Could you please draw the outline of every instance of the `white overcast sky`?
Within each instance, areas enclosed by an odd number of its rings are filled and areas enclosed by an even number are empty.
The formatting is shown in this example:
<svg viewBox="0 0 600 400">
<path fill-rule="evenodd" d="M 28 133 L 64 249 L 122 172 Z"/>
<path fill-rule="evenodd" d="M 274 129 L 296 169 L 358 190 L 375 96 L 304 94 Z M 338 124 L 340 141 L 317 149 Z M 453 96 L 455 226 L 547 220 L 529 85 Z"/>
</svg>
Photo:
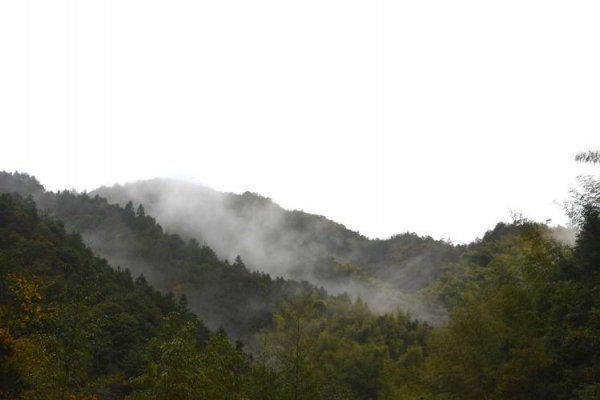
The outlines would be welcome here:
<svg viewBox="0 0 600 400">
<path fill-rule="evenodd" d="M 575 152 L 600 146 L 600 1 L 536 1 L 279 0 L 51 1 L 1 0 L 0 5 L 0 169 L 35 174 L 48 189 L 92 189 L 96 186 L 159 176 L 183 178 L 229 192 L 255 191 L 272 198 L 284 207 L 322 214 L 373 238 L 408 231 L 465 242 L 480 236 L 513 210 L 537 220 L 565 221 L 557 202 L 565 198 L 577 175 L 591 169 L 571 161 Z"/>
</svg>

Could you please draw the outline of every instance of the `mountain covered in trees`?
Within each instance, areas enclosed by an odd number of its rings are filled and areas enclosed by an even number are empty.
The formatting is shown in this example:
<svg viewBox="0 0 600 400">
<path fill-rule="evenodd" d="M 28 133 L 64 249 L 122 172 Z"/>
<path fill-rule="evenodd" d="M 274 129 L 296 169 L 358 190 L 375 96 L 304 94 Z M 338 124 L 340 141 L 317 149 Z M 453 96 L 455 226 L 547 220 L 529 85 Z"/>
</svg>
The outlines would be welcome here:
<svg viewBox="0 0 600 400">
<path fill-rule="evenodd" d="M 165 228 L 186 238 L 195 238 L 208 245 L 222 258 L 232 259 L 239 254 L 250 268 L 289 278 L 310 281 L 335 293 L 349 292 L 366 300 L 373 306 L 381 310 L 389 310 L 403 303 L 404 294 L 416 291 L 428 285 L 447 264 L 456 260 L 462 249 L 446 242 L 410 233 L 399 234 L 387 239 L 370 239 L 322 216 L 283 209 L 270 199 L 248 192 L 242 194 L 224 193 L 202 186 L 173 180 L 155 179 L 146 181 L 100 188 L 89 194 L 97 194 L 113 203 L 126 204 L 131 201 L 136 206 L 140 204 Z"/>
<path fill-rule="evenodd" d="M 241 343 L 231 343 L 223 329 L 212 333 L 188 309 L 185 297 L 169 293 L 164 295 L 151 288 L 142 276 L 133 279 L 129 271 L 111 268 L 104 259 L 96 257 L 77 233 L 68 233 L 61 222 L 37 209 L 32 199 L 15 194 L 1 194 L 0 200 L 0 398 L 37 399 L 241 399 L 294 399 L 377 398 L 381 378 L 391 363 L 402 369 L 420 362 L 428 327 L 399 312 L 382 316 L 372 313 L 364 303 L 351 301 L 345 296 L 330 297 L 319 291 L 298 292 L 274 306 L 272 322 L 249 340 L 253 352 L 244 352 Z M 214 268 L 232 268 L 225 265 Z"/>
<path fill-rule="evenodd" d="M 38 181 L 28 175 L 2 173 L 0 177 L 0 192 L 16 191 L 24 195 L 32 195 L 41 208 L 64 221 L 68 229 L 78 232 L 92 249 L 111 263 L 130 270 L 135 275 L 142 273 L 158 289 L 186 293 L 194 310 L 197 304 L 209 304 L 213 307 L 204 307 L 202 316 L 210 327 L 222 325 L 235 336 L 242 336 L 263 326 L 268 321 L 272 305 L 291 291 L 312 290 L 306 282 L 327 289 L 328 293 L 350 295 L 364 300 L 374 309 L 380 312 L 393 311 L 399 306 L 434 322 L 441 317 L 413 293 L 431 282 L 438 272 L 464 249 L 445 242 L 410 234 L 398 235 L 386 240 L 370 240 L 326 218 L 297 211 L 285 211 L 268 199 L 249 193 L 242 195 L 225 194 L 199 186 L 170 181 L 148 181 L 130 186 L 146 188 L 148 192 L 141 190 L 110 201 L 99 195 L 109 188 L 83 195 L 69 191 L 55 192 L 46 191 Z M 231 292 L 244 296 L 247 309 L 231 309 L 226 305 Z M 195 272 L 181 267 L 182 263 L 202 264 Z M 208 267 L 228 263 L 222 259 L 229 259 L 233 268 L 225 269 Z M 146 203 L 134 202 L 137 195 L 146 198 Z M 221 302 L 212 301 L 219 296 L 227 296 Z M 219 304 L 219 310 L 211 311 L 215 304 Z M 153 216 L 162 215 L 158 222 Z M 209 288 L 202 282 L 211 282 Z M 198 275 L 220 275 L 207 277 Z"/>
<path fill-rule="evenodd" d="M 457 250 L 413 295 L 442 309 L 447 315 L 432 326 L 402 311 L 376 312 L 366 302 L 343 294 L 333 295 L 312 285 L 247 269 L 241 258 L 228 263 L 209 247 L 209 237 L 194 240 L 190 233 L 166 233 L 145 206 L 127 202 L 122 207 L 97 196 L 69 192 L 49 193 L 33 178 L 24 174 L 0 174 L 0 224 L 0 398 L 33 399 L 438 399 L 525 399 L 588 400 L 600 398 L 600 182 L 594 177 L 587 178 L 568 209 L 578 231 L 573 245 L 559 241 L 556 229 L 524 219 L 499 224 L 480 239 Z M 349 260 L 348 253 L 332 253 L 333 263 L 372 280 L 381 279 L 358 259 Z M 395 244 L 372 250 L 382 260 Z M 590 153 L 583 161 L 600 162 L 600 156 Z M 345 278 L 325 268 L 333 281 Z"/>
<path fill-rule="evenodd" d="M 130 271 L 134 277 L 141 275 L 155 288 L 165 293 L 184 294 L 189 302 L 191 310 L 195 312 L 212 328 L 224 327 L 228 332 L 236 337 L 243 337 L 257 332 L 269 324 L 274 307 L 283 299 L 294 294 L 318 290 L 310 284 L 275 278 L 259 271 L 249 271 L 239 257 L 232 263 L 220 260 L 211 248 L 193 239 L 184 240 L 179 235 L 166 233 L 153 217 L 146 214 L 142 205 L 134 209 L 131 203 L 121 206 L 109 203 L 103 198 L 68 191 L 56 192 L 46 191 L 36 179 L 25 174 L 0 173 L 0 192 L 15 193 L 33 197 L 40 210 L 63 221 L 68 231 L 80 234 L 87 245 L 113 265 Z"/>
</svg>

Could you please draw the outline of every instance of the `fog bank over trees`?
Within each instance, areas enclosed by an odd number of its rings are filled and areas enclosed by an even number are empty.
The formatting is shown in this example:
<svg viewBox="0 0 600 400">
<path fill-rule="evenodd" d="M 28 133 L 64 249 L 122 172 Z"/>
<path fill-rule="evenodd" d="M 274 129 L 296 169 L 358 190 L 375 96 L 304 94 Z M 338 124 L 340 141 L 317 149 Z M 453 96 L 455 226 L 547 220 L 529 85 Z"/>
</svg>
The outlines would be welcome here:
<svg viewBox="0 0 600 400">
<path fill-rule="evenodd" d="M 254 193 L 246 192 L 242 194 L 224 193 L 203 186 L 175 180 L 154 179 L 109 187 L 102 187 L 90 193 L 107 198 L 109 202 L 124 204 L 132 200 L 134 207 L 141 205 L 166 229 L 187 238 L 195 238 L 213 248 L 219 257 L 232 260 L 239 255 L 248 268 L 291 279 L 306 280 L 324 287 L 332 293 L 346 292 L 366 300 L 375 310 L 388 311 L 400 305 L 417 311 L 417 307 L 408 294 L 424 287 L 450 262 L 456 259 L 462 248 L 454 246 L 450 243 L 408 233 L 400 234 L 387 239 L 370 239 L 322 216 L 315 215 L 296 210 L 290 211 L 283 209 L 270 199 Z"/>
</svg>

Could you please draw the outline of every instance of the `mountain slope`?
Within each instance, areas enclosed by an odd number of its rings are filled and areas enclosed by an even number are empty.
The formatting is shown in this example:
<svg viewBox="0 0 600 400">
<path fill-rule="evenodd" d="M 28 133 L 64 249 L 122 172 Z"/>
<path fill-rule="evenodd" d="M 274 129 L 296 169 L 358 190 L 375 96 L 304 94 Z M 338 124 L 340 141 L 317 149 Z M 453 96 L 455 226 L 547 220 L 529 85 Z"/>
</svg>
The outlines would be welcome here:
<svg viewBox="0 0 600 400">
<path fill-rule="evenodd" d="M 251 268 L 258 269 L 277 275 L 307 280 L 321 284 L 332 290 L 353 271 L 366 277 L 386 282 L 396 289 L 409 292 L 425 287 L 445 265 L 455 260 L 461 250 L 449 243 L 408 233 L 395 236 L 385 240 L 371 240 L 327 218 L 299 211 L 289 211 L 282 208 L 269 199 L 249 192 L 240 195 L 220 192 L 201 186 L 172 180 L 154 179 L 152 180 L 100 188 L 91 193 L 107 198 L 109 202 L 142 204 L 167 229 L 187 237 L 194 237 L 204 241 L 214 249 L 220 257 L 232 258 L 239 254 Z M 343 268 L 350 263 L 353 268 Z"/>
<path fill-rule="evenodd" d="M 34 179 L 24 174 L 5 174 L 0 174 L 0 191 L 17 191 L 24 194 L 32 194 L 42 209 L 64 220 L 68 229 L 81 233 L 86 243 L 113 264 L 131 270 L 134 275 L 143 273 L 151 284 L 161 290 L 187 294 L 192 309 L 212 328 L 222 325 L 235 337 L 244 337 L 270 324 L 272 311 L 279 301 L 294 293 L 316 290 L 311 285 L 278 278 L 274 280 L 266 273 L 295 280 L 304 280 L 323 287 L 333 294 L 347 293 L 356 298 L 362 298 L 376 312 L 387 312 L 400 308 L 434 323 L 440 316 L 411 293 L 427 285 L 447 263 L 455 259 L 460 250 L 447 243 L 410 234 L 399 235 L 387 240 L 370 240 L 325 218 L 297 211 L 287 212 L 268 199 L 248 193 L 241 195 L 224 194 L 206 188 L 169 181 L 154 180 L 139 184 L 144 190 L 128 192 L 121 188 L 125 207 L 112 204 L 94 192 L 94 196 L 63 191 L 59 193 L 48 192 Z M 219 257 L 233 259 L 239 253 L 250 268 L 239 259 L 232 264 L 221 262 Z M 147 200 L 136 207 L 127 200 L 135 195 Z M 166 234 L 163 227 L 182 236 Z M 145 211 L 157 217 L 160 224 Z"/>
<path fill-rule="evenodd" d="M 267 274 L 249 271 L 239 258 L 232 264 L 220 260 L 211 248 L 192 239 L 186 241 L 177 235 L 166 233 L 158 223 L 139 206 L 136 212 L 131 204 L 122 207 L 108 203 L 105 199 L 66 191 L 56 193 L 47 191 L 34 178 L 24 174 L 0 173 L 0 192 L 13 192 L 33 196 L 40 209 L 64 221 L 68 230 L 80 233 L 86 244 L 113 265 L 128 269 L 135 276 L 143 274 L 151 285 L 164 292 L 171 292 L 177 295 L 185 294 L 189 302 L 189 307 L 212 328 L 224 327 L 234 337 L 246 337 L 271 324 L 272 312 L 283 299 L 296 294 L 317 291 L 312 285 L 281 279 L 273 279 Z"/>
<path fill-rule="evenodd" d="M 301 399 L 322 400 L 335 398 L 369 400 L 380 398 L 381 388 L 393 385 L 392 376 L 415 376 L 411 372 L 422 362 L 429 326 L 400 313 L 375 315 L 360 301 L 352 302 L 345 296 L 324 296 L 317 291 L 306 291 L 281 302 L 274 315 L 275 324 L 253 337 L 253 357 L 243 354 L 240 343 L 232 344 L 221 330 L 214 335 L 186 309 L 184 300 L 161 294 L 150 287 L 142 277 L 133 280 L 129 272 L 111 268 L 106 261 L 95 256 L 77 233 L 68 233 L 61 222 L 37 210 L 32 198 L 24 199 L 17 194 L 0 194 L 0 398 L 29 400 L 100 399 L 148 400 L 167 399 Z M 71 195 L 64 197 L 85 206 L 85 196 Z M 61 195 L 47 194 L 59 203 Z M 211 281 L 218 290 L 219 279 Z M 77 210 L 69 203 L 69 210 Z M 238 303 L 242 310 L 247 305 Z"/>
<path fill-rule="evenodd" d="M 145 365 L 144 349 L 150 339 L 161 334 L 169 315 L 180 323 L 194 322 L 195 336 L 200 343 L 207 342 L 210 332 L 171 296 L 161 295 L 140 278 L 133 280 L 129 272 L 111 268 L 106 261 L 95 256 L 83 243 L 79 235 L 67 233 L 62 224 L 46 216 L 39 214 L 33 201 L 24 199 L 17 195 L 1 194 L 0 199 L 0 398 L 93 398 L 82 396 L 90 391 L 97 391 L 101 385 L 103 398 L 114 398 L 130 391 L 127 379 L 140 373 Z"/>
</svg>

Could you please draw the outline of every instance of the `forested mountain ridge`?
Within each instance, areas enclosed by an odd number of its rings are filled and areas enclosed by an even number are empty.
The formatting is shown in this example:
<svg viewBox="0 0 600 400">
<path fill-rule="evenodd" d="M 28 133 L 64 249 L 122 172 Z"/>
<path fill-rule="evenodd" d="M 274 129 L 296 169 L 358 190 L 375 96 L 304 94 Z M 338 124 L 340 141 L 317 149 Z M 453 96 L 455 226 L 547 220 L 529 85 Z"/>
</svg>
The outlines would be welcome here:
<svg viewBox="0 0 600 400">
<path fill-rule="evenodd" d="M 209 331 L 172 296 L 164 296 L 150 287 L 143 278 L 133 280 L 129 272 L 111 268 L 103 259 L 95 257 L 76 234 L 68 234 L 60 223 L 38 213 L 33 201 L 23 199 L 17 195 L 1 194 L 0 199 L 0 398 L 54 399 L 71 397 L 92 399 L 91 392 L 101 393 L 104 398 L 121 397 L 130 391 L 128 379 L 142 372 L 145 363 L 143 351 L 151 338 L 160 336 L 165 329 L 167 319 L 180 324 L 192 323 L 194 327 L 192 334 L 200 347 L 205 346 L 210 336 Z"/>
<path fill-rule="evenodd" d="M 515 399 L 594 400 L 600 398 L 600 204 L 600 181 L 589 177 L 583 191 L 576 194 L 571 213 L 578 226 L 575 244 L 567 245 L 556 239 L 555 231 L 544 224 L 519 219 L 510 224 L 501 223 L 466 248 L 418 294 L 442 306 L 448 317 L 440 325 L 432 327 L 401 312 L 374 314 L 362 300 L 352 301 L 346 296 L 330 296 L 312 286 L 248 271 L 239 258 L 233 264 L 222 262 L 210 248 L 167 234 L 141 207 L 114 205 L 99 197 L 67 192 L 46 193 L 36 180 L 25 174 L 0 174 L 0 189 L 32 195 L 41 205 L 38 213 L 32 199 L 22 199 L 18 194 L 0 195 L 0 396 L 19 399 L 126 399 L 130 400 L 189 399 L 323 400 L 335 399 L 386 400 Z M 134 281 L 128 271 L 114 270 L 85 247 L 78 234 L 68 234 L 55 215 L 68 217 L 69 230 L 82 229 L 99 249 L 122 255 L 135 267 L 147 268 L 166 296 L 150 288 L 143 277 Z M 211 334 L 187 309 L 183 292 L 203 299 L 194 311 L 199 315 L 220 315 L 237 336 L 245 336 L 249 355 L 230 343 L 224 333 Z M 365 273 L 351 265 L 344 265 L 353 275 Z M 259 310 L 247 320 L 241 311 Z"/>
<path fill-rule="evenodd" d="M 375 399 L 386 384 L 384 377 L 392 371 L 406 374 L 422 362 L 428 327 L 399 313 L 380 316 L 371 313 L 362 302 L 350 302 L 347 297 L 330 297 L 316 291 L 296 292 L 274 307 L 274 325 L 264 329 L 252 340 L 253 356 L 242 353 L 241 344 L 234 346 L 223 332 L 211 333 L 187 308 L 185 298 L 161 294 L 150 287 L 142 276 L 133 281 L 130 272 L 112 268 L 83 244 L 79 234 L 66 232 L 62 223 L 37 210 L 33 201 L 14 194 L 0 194 L 0 398 L 31 400 L 101 399 L 153 400 L 174 399 L 244 400 L 291 399 L 321 400 L 338 399 Z"/>
<path fill-rule="evenodd" d="M 33 195 L 42 210 L 47 210 L 64 221 L 68 229 L 81 233 L 86 243 L 113 264 L 128 268 L 135 275 L 143 273 L 151 283 L 161 290 L 187 293 L 193 310 L 200 309 L 199 304 L 209 304 L 198 313 L 212 328 L 222 324 L 234 335 L 243 335 L 267 324 L 274 299 L 281 299 L 289 292 L 315 290 L 306 284 L 298 284 L 269 276 L 308 281 L 334 294 L 348 293 L 354 298 L 361 298 L 379 312 L 388 312 L 400 307 L 422 317 L 430 319 L 430 308 L 411 293 L 429 284 L 443 267 L 458 257 L 463 248 L 427 237 L 421 238 L 414 234 L 398 235 L 386 240 L 370 240 L 328 219 L 298 211 L 286 211 L 268 199 L 251 193 L 240 195 L 220 193 L 208 188 L 171 181 L 156 180 L 138 183 L 144 189 L 135 191 L 148 202 L 133 204 L 125 187 L 116 187 L 117 192 L 125 192 L 123 202 L 111 204 L 97 193 L 82 194 L 66 191 L 54 193 L 47 191 L 33 178 L 25 174 L 1 173 L 0 178 L 0 191 Z M 239 310 L 226 306 L 229 297 L 218 302 L 212 301 L 231 290 L 248 296 L 243 303 L 249 309 Z M 180 272 L 181 257 L 188 259 L 182 263 L 202 264 L 202 276 Z M 238 259 L 231 265 L 249 268 L 205 268 L 209 265 L 220 265 L 223 258 Z M 211 281 L 222 282 L 214 287 L 205 287 Z M 237 319 L 236 313 L 241 313 L 235 327 L 230 322 Z M 199 248 L 181 251 L 186 245 Z M 161 226 L 178 235 L 166 234 Z M 161 215 L 160 224 L 151 216 Z M 250 286 L 242 291 L 234 289 L 245 285 Z M 211 250 L 217 246 L 217 255 Z"/>
<path fill-rule="evenodd" d="M 354 291 L 363 298 L 370 298 L 368 286 L 380 286 L 384 281 L 389 289 L 405 292 L 411 292 L 425 287 L 449 263 L 456 260 L 464 247 L 410 233 L 400 234 L 387 239 L 369 239 L 325 217 L 298 211 L 285 210 L 269 199 L 249 192 L 240 195 L 220 192 L 201 186 L 173 180 L 155 179 L 100 188 L 90 193 L 107 198 L 109 202 L 143 204 L 146 210 L 170 231 L 204 241 L 222 257 L 231 259 L 240 254 L 250 268 L 295 279 L 303 279 L 322 285 L 332 292 Z M 356 289 L 370 281 L 362 292 Z"/>
<path fill-rule="evenodd" d="M 195 239 L 184 241 L 180 236 L 163 231 L 162 227 L 139 206 L 135 211 L 130 202 L 123 207 L 107 203 L 105 199 L 67 191 L 57 193 L 46 191 L 36 179 L 25 174 L 0 173 L 0 193 L 6 192 L 32 196 L 38 204 L 38 208 L 62 220 L 69 231 L 80 233 L 85 242 L 99 255 L 105 258 L 113 265 L 128 269 L 135 276 L 143 274 L 150 284 L 165 293 L 186 294 L 191 309 L 213 328 L 223 327 L 235 337 L 246 337 L 271 324 L 273 311 L 283 299 L 303 293 L 317 292 L 325 294 L 306 282 L 302 283 L 271 277 L 265 273 L 248 271 L 240 257 L 232 263 L 221 261 L 209 246 L 199 244 Z"/>
</svg>

